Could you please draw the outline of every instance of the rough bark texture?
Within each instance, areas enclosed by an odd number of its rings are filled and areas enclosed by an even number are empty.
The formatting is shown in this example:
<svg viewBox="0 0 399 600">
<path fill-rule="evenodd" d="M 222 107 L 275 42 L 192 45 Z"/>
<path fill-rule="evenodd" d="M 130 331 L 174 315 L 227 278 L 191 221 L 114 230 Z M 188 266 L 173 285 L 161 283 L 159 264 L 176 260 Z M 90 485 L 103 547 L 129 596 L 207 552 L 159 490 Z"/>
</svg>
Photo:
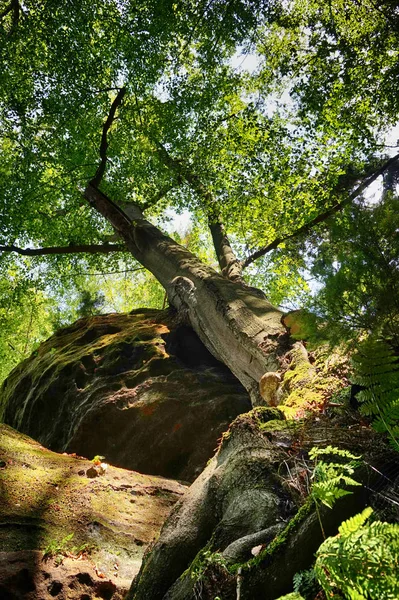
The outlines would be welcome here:
<svg viewBox="0 0 399 600">
<path fill-rule="evenodd" d="M 95 188 L 89 185 L 85 195 L 91 203 L 103 216 L 107 218 L 122 237 L 135 258 L 157 278 L 167 291 L 170 302 L 193 328 L 210 352 L 233 372 L 250 394 L 254 404 L 260 403 L 259 380 L 266 372 L 279 370 L 281 347 L 286 341 L 286 331 L 281 322 L 282 313 L 261 296 L 258 291 L 230 281 L 204 264 L 193 255 L 143 218 L 133 222 L 114 204 Z"/>
<path fill-rule="evenodd" d="M 211 233 L 214 246 L 217 256 L 222 275 L 237 283 L 244 283 L 243 279 L 242 266 L 241 262 L 237 258 L 232 248 L 228 238 L 223 223 L 216 217 L 213 219 L 209 218 L 209 228 Z"/>
<path fill-rule="evenodd" d="M 386 464 L 395 460 L 393 453 L 385 448 L 367 428 L 357 426 L 347 431 L 340 422 L 327 419 L 300 424 L 271 420 L 278 413 L 278 409 L 257 408 L 249 414 L 240 416 L 232 425 L 217 454 L 181 501 L 176 506 L 163 528 L 159 539 L 144 560 L 143 565 L 128 595 L 126 600 L 196 600 L 200 591 L 202 600 L 212 600 L 219 595 L 226 600 L 236 600 L 236 580 L 239 564 L 230 573 L 209 556 L 213 551 L 221 554 L 229 565 L 236 561 L 241 564 L 241 600 L 272 600 L 292 589 L 292 577 L 298 571 L 310 567 L 314 553 L 322 541 L 320 526 L 312 504 L 291 521 L 303 499 L 298 493 L 305 454 L 315 445 L 322 446 L 334 445 L 362 454 L 372 468 L 357 472 L 358 480 L 364 479 L 366 486 L 354 489 L 356 493 L 340 500 L 333 510 L 322 511 L 323 525 L 327 535 L 334 535 L 341 521 L 362 509 L 370 496 L 370 490 L 388 481 L 385 475 L 379 476 L 377 470 L 384 472 Z M 273 553 L 268 553 L 268 545 L 281 529 L 285 529 L 276 539 Z M 252 548 L 262 545 L 259 555 L 254 559 Z M 287 523 L 291 523 L 289 533 L 285 533 Z"/>
</svg>

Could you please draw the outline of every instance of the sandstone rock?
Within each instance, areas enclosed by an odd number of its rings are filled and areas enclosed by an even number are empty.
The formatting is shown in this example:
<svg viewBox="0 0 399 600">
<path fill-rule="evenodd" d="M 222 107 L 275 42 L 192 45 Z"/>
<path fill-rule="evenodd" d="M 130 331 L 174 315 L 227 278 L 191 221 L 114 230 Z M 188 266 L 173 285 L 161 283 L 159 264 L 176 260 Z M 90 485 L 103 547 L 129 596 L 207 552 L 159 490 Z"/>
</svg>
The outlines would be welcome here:
<svg viewBox="0 0 399 600">
<path fill-rule="evenodd" d="M 94 479 L 79 475 L 82 470 L 85 474 L 90 467 L 89 460 L 58 454 L 47 450 L 31 439 L 5 425 L 0 425 L 0 457 L 7 465 L 0 478 L 0 600 L 100 599 L 121 600 L 138 570 L 146 547 L 158 534 L 163 523 L 177 499 L 185 493 L 185 486 L 168 479 L 131 472 L 110 466 L 102 476 Z"/>
<path fill-rule="evenodd" d="M 132 314 L 96 316 L 80 320 L 60 331 L 40 346 L 37 352 L 18 366 L 6 380 L 0 393 L 0 419 L 19 430 L 30 435 L 52 450 L 74 452 L 91 458 L 98 454 L 104 455 L 108 463 L 143 472 L 191 481 L 200 473 L 213 452 L 218 438 L 237 415 L 250 409 L 248 394 L 226 367 L 214 359 L 190 328 L 175 323 L 173 314 L 166 311 L 142 310 Z"/>
<path fill-rule="evenodd" d="M 5 600 L 51 600 L 55 598 L 59 600 L 70 600 L 74 599 L 85 600 L 122 600 L 126 590 L 124 586 L 118 585 L 109 579 L 99 578 L 94 565 L 87 561 L 83 564 L 68 558 L 62 564 L 57 566 L 51 561 L 44 561 L 42 552 L 35 551 L 20 551 L 18 552 L 0 552 L 0 599 Z"/>
</svg>

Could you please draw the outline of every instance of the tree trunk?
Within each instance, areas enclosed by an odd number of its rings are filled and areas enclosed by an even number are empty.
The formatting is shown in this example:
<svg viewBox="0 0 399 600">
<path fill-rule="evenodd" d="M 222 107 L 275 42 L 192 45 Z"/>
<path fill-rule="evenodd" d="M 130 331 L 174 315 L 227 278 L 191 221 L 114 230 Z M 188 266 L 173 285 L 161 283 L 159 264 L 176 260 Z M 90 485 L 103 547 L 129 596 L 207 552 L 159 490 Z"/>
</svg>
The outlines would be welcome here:
<svg viewBox="0 0 399 600">
<path fill-rule="evenodd" d="M 248 391 L 254 405 L 262 402 L 259 390 L 259 381 L 265 373 L 278 371 L 280 367 L 279 359 L 286 331 L 281 322 L 282 313 L 268 302 L 259 291 L 223 277 L 146 220 L 138 219 L 131 221 L 123 211 L 93 185 L 89 184 L 85 194 L 91 205 L 109 221 L 124 240 L 128 248 L 135 258 L 156 277 L 167 292 L 170 303 L 192 327 L 213 355 L 227 365 Z"/>
<path fill-rule="evenodd" d="M 209 228 L 211 233 L 214 246 L 217 256 L 222 275 L 235 282 L 244 284 L 242 273 L 242 264 L 237 258 L 231 246 L 223 224 L 220 219 L 217 217 L 213 219 L 209 218 Z"/>
</svg>

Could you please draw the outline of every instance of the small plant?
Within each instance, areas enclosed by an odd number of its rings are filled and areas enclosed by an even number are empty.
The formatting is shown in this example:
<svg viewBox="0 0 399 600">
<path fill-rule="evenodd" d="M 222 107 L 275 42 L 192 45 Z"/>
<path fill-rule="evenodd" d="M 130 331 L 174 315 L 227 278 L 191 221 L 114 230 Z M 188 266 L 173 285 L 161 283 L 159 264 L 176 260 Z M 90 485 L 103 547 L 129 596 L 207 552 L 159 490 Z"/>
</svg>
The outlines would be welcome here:
<svg viewBox="0 0 399 600">
<path fill-rule="evenodd" d="M 95 455 L 91 461 L 94 465 L 100 465 L 105 458 L 105 456 L 97 455 Z"/>
<path fill-rule="evenodd" d="M 63 538 L 61 541 L 51 540 L 45 548 L 43 552 L 43 559 L 55 558 L 54 559 L 57 566 L 61 563 L 64 557 L 69 556 L 75 558 L 79 557 L 90 552 L 93 547 L 88 543 L 84 543 L 78 546 L 74 546 L 70 547 L 70 543 L 74 537 L 74 533 L 71 533 Z"/>
<path fill-rule="evenodd" d="M 54 558 L 58 563 L 58 558 L 66 555 L 68 545 L 74 536 L 74 534 L 72 533 L 65 537 L 60 541 L 55 540 L 51 540 L 45 548 L 43 554 L 43 559 Z"/>
<path fill-rule="evenodd" d="M 391 445 L 399 451 L 399 365 L 398 358 L 388 344 L 379 340 L 369 338 L 361 344 L 358 352 L 353 358 L 354 371 L 353 382 L 363 387 L 362 391 L 357 394 L 357 398 L 361 404 L 359 411 L 363 415 L 373 417 L 373 426 L 376 431 L 389 433 Z"/>
<path fill-rule="evenodd" d="M 366 523 L 373 511 L 367 507 L 363 512 L 343 522 L 339 528 L 339 535 L 326 539 L 317 551 L 315 569 L 315 573 L 328 598 L 339 597 L 336 592 L 341 592 L 345 598 L 352 600 L 396 600 L 399 596 L 399 525 L 376 521 L 370 524 Z"/>
<path fill-rule="evenodd" d="M 313 480 L 310 491 L 310 495 L 315 503 L 317 513 L 324 538 L 325 535 L 320 516 L 319 505 L 321 503 L 331 508 L 338 499 L 353 492 L 342 487 L 342 485 L 349 486 L 357 486 L 362 485 L 351 477 L 359 465 L 360 456 L 356 456 L 346 450 L 330 446 L 323 448 L 312 448 L 309 454 L 309 458 L 315 461 L 314 471 L 312 477 Z M 319 460 L 322 457 L 328 460 Z M 336 458 L 340 459 L 338 462 Z"/>
<path fill-rule="evenodd" d="M 191 578 L 197 581 L 201 579 L 204 573 L 208 567 L 212 565 L 217 564 L 221 566 L 226 567 L 226 563 L 224 557 L 219 553 L 208 550 L 204 550 L 197 558 L 193 563 L 190 569 L 190 574 Z"/>
<path fill-rule="evenodd" d="M 320 590 L 320 586 L 316 578 L 315 572 L 313 568 L 307 570 L 301 571 L 295 574 L 293 580 L 293 584 L 294 592 L 297 592 L 302 597 L 306 600 L 313 600 Z"/>
</svg>

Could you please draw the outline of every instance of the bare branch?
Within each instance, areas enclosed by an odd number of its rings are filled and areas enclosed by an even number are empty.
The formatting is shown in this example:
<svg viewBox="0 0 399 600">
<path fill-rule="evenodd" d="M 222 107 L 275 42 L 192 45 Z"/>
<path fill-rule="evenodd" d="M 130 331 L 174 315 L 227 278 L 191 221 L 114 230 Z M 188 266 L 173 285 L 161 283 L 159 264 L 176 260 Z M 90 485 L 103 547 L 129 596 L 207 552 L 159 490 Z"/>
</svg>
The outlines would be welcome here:
<svg viewBox="0 0 399 600">
<path fill-rule="evenodd" d="M 15 252 L 21 255 L 30 256 L 52 255 L 65 254 L 90 253 L 88 254 L 100 253 L 107 254 L 115 252 L 126 252 L 127 250 L 125 246 L 121 244 L 116 245 L 112 244 L 76 244 L 78 245 L 60 246 L 34 249 L 32 248 L 20 248 L 14 245 L 8 245 L 0 246 L 0 252 Z"/>
<path fill-rule="evenodd" d="M 257 250 L 242 262 L 243 269 L 247 267 L 259 258 L 265 255 L 276 248 L 282 243 L 286 241 L 308 233 L 317 225 L 323 222 L 332 216 L 341 211 L 356 198 L 380 176 L 396 162 L 399 158 L 399 153 L 386 162 L 371 175 L 365 178 L 363 182 L 347 197 L 340 202 L 336 203 L 327 210 L 300 227 L 290 234 L 277 238 L 267 245 Z"/>
<path fill-rule="evenodd" d="M 100 147 L 99 151 L 100 157 L 100 163 L 94 177 L 90 182 L 93 187 L 98 187 L 105 172 L 107 160 L 107 156 L 108 142 L 107 138 L 108 132 L 114 122 L 117 109 L 121 104 L 127 88 L 123 87 L 119 91 L 111 106 L 108 116 L 104 123 Z"/>
</svg>

